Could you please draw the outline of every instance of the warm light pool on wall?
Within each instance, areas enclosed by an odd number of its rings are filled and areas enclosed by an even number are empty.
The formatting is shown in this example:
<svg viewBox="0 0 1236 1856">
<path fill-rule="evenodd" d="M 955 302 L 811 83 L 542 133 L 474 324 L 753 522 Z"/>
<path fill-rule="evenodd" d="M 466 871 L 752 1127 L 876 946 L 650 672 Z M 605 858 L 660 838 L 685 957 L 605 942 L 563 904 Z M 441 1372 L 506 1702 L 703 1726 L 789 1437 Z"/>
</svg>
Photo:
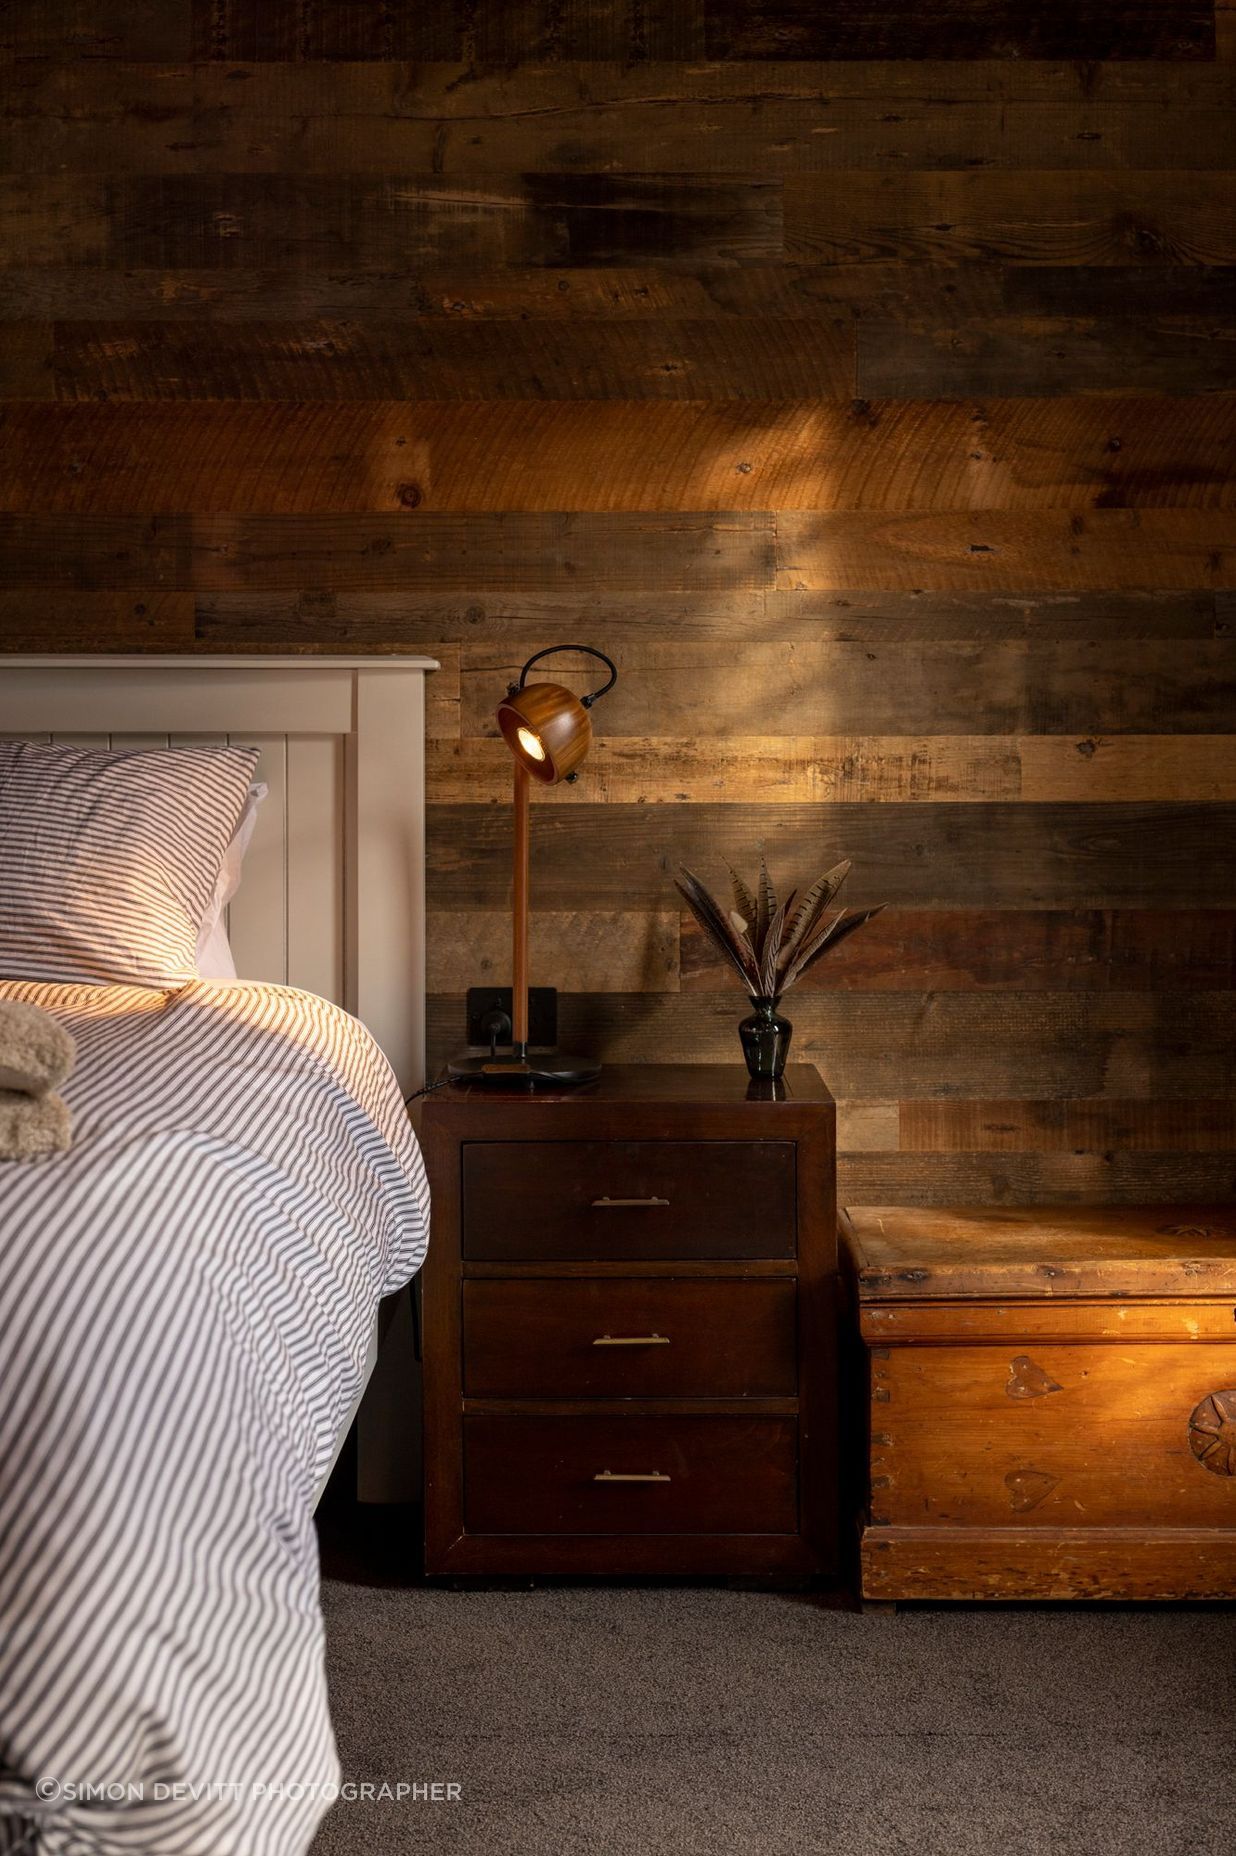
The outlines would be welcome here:
<svg viewBox="0 0 1236 1856">
<path fill-rule="evenodd" d="M 509 1050 L 457 1058 L 448 1067 L 453 1079 L 488 1085 L 572 1085 L 592 1080 L 601 1072 L 598 1060 L 555 1052 L 528 1051 L 530 786 L 533 780 L 548 786 L 574 780 L 592 742 L 591 708 L 618 680 L 613 660 L 592 646 L 565 644 L 534 653 L 498 707 L 496 720 L 513 759 L 513 804 L 514 824 L 512 1045 Z M 581 697 L 554 681 L 527 682 L 529 670 L 549 656 L 565 653 L 583 654 L 599 660 L 610 673 L 602 686 Z"/>
</svg>

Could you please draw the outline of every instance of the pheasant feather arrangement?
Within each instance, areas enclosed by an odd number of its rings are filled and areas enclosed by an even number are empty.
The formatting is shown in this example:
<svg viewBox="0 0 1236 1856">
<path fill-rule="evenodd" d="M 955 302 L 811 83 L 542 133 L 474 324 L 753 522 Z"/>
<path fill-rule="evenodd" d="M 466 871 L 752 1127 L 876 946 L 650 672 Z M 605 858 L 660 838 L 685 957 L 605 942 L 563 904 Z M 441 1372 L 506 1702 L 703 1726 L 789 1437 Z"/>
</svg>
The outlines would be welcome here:
<svg viewBox="0 0 1236 1856">
<path fill-rule="evenodd" d="M 681 865 L 676 885 L 702 930 L 735 971 L 756 1007 L 756 1016 L 739 1027 L 750 1071 L 757 1078 L 777 1078 L 783 1069 L 793 1027 L 775 1014 L 780 997 L 819 959 L 879 913 L 885 904 L 859 911 L 833 907 L 852 866 L 845 859 L 818 878 L 800 898 L 795 891 L 780 903 L 763 855 L 754 890 L 729 866 L 733 906 L 726 909 L 690 870 Z"/>
</svg>

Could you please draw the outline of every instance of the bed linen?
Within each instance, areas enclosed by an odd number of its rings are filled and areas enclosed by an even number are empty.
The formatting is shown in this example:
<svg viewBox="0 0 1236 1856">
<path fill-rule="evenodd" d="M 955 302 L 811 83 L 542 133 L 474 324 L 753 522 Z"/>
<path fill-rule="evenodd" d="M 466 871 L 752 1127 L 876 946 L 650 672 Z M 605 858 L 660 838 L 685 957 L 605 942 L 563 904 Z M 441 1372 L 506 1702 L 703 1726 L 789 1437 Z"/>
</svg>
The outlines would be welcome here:
<svg viewBox="0 0 1236 1856">
<path fill-rule="evenodd" d="M 313 1495 L 358 1387 L 378 1299 L 411 1278 L 426 1251 L 428 1196 L 423 1169 L 392 1072 L 366 1030 L 335 1006 L 287 987 L 193 984 L 173 993 L 108 986 L 0 982 L 0 998 L 22 998 L 53 1012 L 78 1040 L 78 1066 L 64 1089 L 76 1123 L 73 1150 L 40 1163 L 0 1165 L 0 1846 L 55 1856 L 301 1856 L 339 1778 L 325 1691 Z"/>
<path fill-rule="evenodd" d="M 197 979 L 196 943 L 234 833 L 242 818 L 260 756 L 256 748 L 211 743 L 163 748 L 101 749 L 10 739 L 0 741 L 0 977 L 29 981 L 134 984 L 172 989 Z"/>
</svg>

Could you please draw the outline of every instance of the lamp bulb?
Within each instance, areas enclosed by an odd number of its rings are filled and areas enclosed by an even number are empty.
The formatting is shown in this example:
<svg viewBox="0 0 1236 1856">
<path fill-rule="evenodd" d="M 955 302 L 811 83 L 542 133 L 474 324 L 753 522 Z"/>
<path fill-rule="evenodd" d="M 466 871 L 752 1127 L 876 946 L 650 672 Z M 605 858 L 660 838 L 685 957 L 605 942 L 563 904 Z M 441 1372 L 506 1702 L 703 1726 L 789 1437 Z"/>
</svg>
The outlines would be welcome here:
<svg viewBox="0 0 1236 1856">
<path fill-rule="evenodd" d="M 543 762 L 546 758 L 546 753 L 543 744 L 538 736 L 528 728 L 521 726 L 516 731 L 516 737 L 519 747 L 529 758 L 538 762 Z"/>
</svg>

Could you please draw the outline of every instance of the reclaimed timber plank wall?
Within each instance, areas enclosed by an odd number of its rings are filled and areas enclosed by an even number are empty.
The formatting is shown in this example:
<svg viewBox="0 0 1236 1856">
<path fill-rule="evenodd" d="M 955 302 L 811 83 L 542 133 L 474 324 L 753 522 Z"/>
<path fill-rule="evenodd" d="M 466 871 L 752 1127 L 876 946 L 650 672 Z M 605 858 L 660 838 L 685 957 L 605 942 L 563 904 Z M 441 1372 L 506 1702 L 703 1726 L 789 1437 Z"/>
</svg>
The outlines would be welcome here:
<svg viewBox="0 0 1236 1856">
<path fill-rule="evenodd" d="M 799 1055 L 817 1060 L 841 1102 L 842 1192 L 848 1200 L 1166 1200 L 1232 1193 L 1236 767 L 1232 745 L 1236 551 L 1236 11 L 1193 0 L 766 0 L 382 0 L 16 0 L 3 9 L 0 633 L 6 650 L 432 650 L 443 660 L 432 700 L 430 862 L 433 1053 L 459 1041 L 465 986 L 506 976 L 507 768 L 490 717 L 508 674 L 532 649 L 577 636 L 611 651 L 622 671 L 580 786 L 542 798 L 534 818 L 535 980 L 560 986 L 565 1039 L 623 1058 L 734 1059 L 742 1001 L 679 914 L 670 878 L 679 859 L 718 879 L 724 855 L 750 867 L 762 843 L 783 883 L 852 855 L 852 900 L 893 906 L 788 1001 Z"/>
</svg>

